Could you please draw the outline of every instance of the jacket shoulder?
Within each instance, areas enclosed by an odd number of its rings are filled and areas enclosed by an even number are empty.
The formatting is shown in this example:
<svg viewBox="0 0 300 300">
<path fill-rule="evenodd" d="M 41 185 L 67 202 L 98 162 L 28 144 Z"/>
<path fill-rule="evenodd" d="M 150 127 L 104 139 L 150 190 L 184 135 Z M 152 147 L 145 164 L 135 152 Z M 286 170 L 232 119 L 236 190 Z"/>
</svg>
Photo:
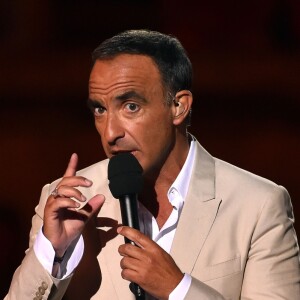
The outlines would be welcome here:
<svg viewBox="0 0 300 300">
<path fill-rule="evenodd" d="M 233 165 L 220 159 L 214 158 L 215 160 L 216 179 L 217 183 L 221 186 L 227 185 L 229 187 L 237 188 L 237 190 L 241 190 L 254 189 L 255 191 L 265 193 L 263 192 L 274 191 L 278 189 L 282 189 L 282 187 L 272 181 L 268 179 Z"/>
</svg>

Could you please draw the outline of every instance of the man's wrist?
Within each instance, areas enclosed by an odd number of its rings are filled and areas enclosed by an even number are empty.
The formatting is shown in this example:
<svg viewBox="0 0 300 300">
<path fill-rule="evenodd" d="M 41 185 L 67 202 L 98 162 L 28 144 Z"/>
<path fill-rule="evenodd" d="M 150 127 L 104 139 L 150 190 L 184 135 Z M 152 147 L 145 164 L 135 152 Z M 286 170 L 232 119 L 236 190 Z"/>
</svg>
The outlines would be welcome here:
<svg viewBox="0 0 300 300">
<path fill-rule="evenodd" d="M 70 275 L 78 265 L 82 257 L 84 249 L 84 244 L 82 236 L 81 236 L 76 240 L 73 241 L 67 251 L 65 251 L 64 260 L 62 263 L 54 263 L 54 258 L 56 254 L 59 257 L 55 252 L 51 243 L 44 235 L 42 230 L 40 230 L 37 235 L 36 239 L 33 246 L 35 254 L 42 265 L 48 272 L 49 274 L 53 274 L 53 268 L 60 268 L 62 264 L 67 266 L 66 272 L 63 276 L 63 278 Z"/>
<path fill-rule="evenodd" d="M 173 291 L 171 293 L 169 296 L 169 300 L 183 300 L 187 293 L 190 287 L 192 279 L 190 275 L 185 273 L 183 278 Z"/>
</svg>

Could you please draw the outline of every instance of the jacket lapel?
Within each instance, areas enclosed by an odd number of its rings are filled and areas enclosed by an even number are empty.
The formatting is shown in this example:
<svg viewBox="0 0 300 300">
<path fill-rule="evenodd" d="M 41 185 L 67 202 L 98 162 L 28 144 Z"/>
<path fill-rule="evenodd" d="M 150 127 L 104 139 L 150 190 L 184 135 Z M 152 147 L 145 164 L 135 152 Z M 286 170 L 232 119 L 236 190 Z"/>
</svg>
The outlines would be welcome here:
<svg viewBox="0 0 300 300">
<path fill-rule="evenodd" d="M 213 157 L 211 156 L 196 141 L 196 155 L 192 175 L 185 202 L 173 242 L 171 250 L 171 254 L 176 263 L 183 272 L 191 273 L 207 237 L 216 217 L 221 200 L 215 198 L 215 163 Z"/>
</svg>

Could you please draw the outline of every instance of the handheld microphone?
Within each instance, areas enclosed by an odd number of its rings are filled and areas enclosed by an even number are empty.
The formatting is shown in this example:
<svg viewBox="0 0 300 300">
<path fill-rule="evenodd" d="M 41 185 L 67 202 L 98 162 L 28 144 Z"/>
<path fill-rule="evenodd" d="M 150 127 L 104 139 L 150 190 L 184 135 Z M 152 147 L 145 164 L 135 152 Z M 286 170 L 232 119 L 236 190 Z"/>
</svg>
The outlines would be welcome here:
<svg viewBox="0 0 300 300">
<path fill-rule="evenodd" d="M 143 170 L 135 156 L 130 153 L 120 153 L 110 159 L 108 166 L 108 171 L 109 187 L 113 197 L 119 199 L 120 203 L 122 219 L 123 225 L 139 230 L 139 223 L 137 201 L 137 195 L 142 190 L 143 182 L 142 176 Z M 145 292 L 135 283 L 130 283 L 130 290 L 135 294 L 136 298 L 140 300 L 145 299 Z M 125 237 L 125 243 L 130 243 L 135 246 L 135 243 Z"/>
</svg>

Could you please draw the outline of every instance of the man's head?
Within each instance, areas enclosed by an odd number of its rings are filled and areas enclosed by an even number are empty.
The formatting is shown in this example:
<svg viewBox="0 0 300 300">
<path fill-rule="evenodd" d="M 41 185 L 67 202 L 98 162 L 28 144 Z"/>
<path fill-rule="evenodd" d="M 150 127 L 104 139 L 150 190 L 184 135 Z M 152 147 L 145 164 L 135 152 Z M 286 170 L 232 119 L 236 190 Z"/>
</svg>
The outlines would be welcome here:
<svg viewBox="0 0 300 300">
<path fill-rule="evenodd" d="M 191 67 L 183 49 L 177 40 L 156 32 L 142 31 L 129 31 L 105 41 L 93 53 L 94 62 L 89 81 L 89 104 L 94 115 L 96 128 L 100 136 L 105 153 L 109 157 L 122 152 L 131 152 L 138 159 L 144 170 L 144 174 L 157 174 L 163 166 L 168 165 L 167 160 L 179 165 L 185 160 L 188 149 L 186 130 L 186 120 L 189 116 L 192 102 L 192 95 L 189 90 L 191 82 Z"/>
<path fill-rule="evenodd" d="M 106 40 L 95 49 L 92 55 L 93 62 L 99 60 L 110 59 L 120 54 L 134 54 L 150 56 L 157 66 L 161 75 L 166 94 L 169 98 L 173 98 L 178 91 L 185 90 L 191 90 L 192 82 L 192 66 L 185 50 L 177 38 L 154 31 L 144 30 L 129 30 L 114 36 Z"/>
</svg>

